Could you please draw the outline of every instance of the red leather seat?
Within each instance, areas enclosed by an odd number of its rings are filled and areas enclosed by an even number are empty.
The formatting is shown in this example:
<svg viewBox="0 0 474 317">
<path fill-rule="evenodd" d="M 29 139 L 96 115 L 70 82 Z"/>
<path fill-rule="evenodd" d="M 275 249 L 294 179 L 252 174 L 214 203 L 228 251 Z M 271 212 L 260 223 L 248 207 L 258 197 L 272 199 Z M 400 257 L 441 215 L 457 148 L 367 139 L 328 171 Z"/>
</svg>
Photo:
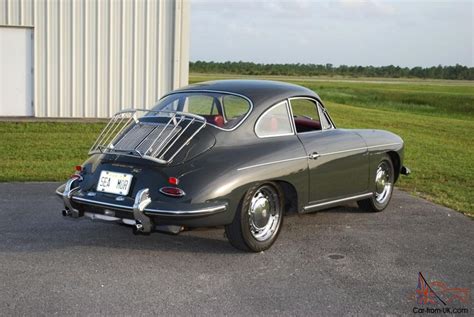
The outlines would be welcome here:
<svg viewBox="0 0 474 317">
<path fill-rule="evenodd" d="M 214 121 L 215 125 L 217 125 L 219 127 L 223 127 L 225 123 L 224 120 L 223 116 L 219 115 L 215 115 L 217 116 L 214 116 Z"/>
<path fill-rule="evenodd" d="M 297 129 L 298 132 L 304 132 L 308 131 L 321 130 L 321 126 L 320 122 L 306 118 L 305 118 L 297 117 L 299 118 L 295 118 L 295 125 Z"/>
<path fill-rule="evenodd" d="M 219 127 L 223 127 L 225 123 L 223 116 L 219 115 L 202 115 L 206 120 L 208 123 L 213 124 Z"/>
</svg>

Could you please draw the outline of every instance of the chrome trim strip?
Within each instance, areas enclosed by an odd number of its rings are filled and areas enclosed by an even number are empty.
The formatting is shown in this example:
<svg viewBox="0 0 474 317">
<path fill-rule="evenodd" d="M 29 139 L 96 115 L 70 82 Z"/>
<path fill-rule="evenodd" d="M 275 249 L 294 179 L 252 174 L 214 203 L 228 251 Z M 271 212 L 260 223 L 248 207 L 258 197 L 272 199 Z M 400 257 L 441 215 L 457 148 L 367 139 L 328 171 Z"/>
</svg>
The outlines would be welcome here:
<svg viewBox="0 0 474 317">
<path fill-rule="evenodd" d="M 173 197 L 182 197 L 186 195 L 186 194 L 182 189 L 178 188 L 182 194 L 175 195 L 173 194 L 167 193 L 162 189 L 165 188 L 169 188 L 173 186 L 164 186 L 159 189 L 159 192 L 166 196 Z"/>
<path fill-rule="evenodd" d="M 286 103 L 287 113 L 290 124 L 291 130 L 292 130 L 292 134 L 295 134 L 296 136 L 297 130 L 296 132 L 296 127 L 294 123 L 294 119 L 293 114 L 290 103 L 288 99 L 285 99 Z"/>
<path fill-rule="evenodd" d="M 391 143 L 389 144 L 377 145 L 365 147 L 339 151 L 324 153 L 320 153 L 320 156 L 325 156 L 337 154 L 348 152 L 363 150 L 367 150 L 368 149 L 382 147 L 394 145 L 401 145 L 401 143 Z"/>
<path fill-rule="evenodd" d="M 318 113 L 319 113 L 320 118 L 321 130 L 331 130 L 335 129 L 335 128 L 331 120 L 327 114 L 326 111 L 321 104 L 322 103 L 317 102 Z M 323 116 L 329 125 L 329 127 L 323 127 L 323 125 L 321 122 Z"/>
<path fill-rule="evenodd" d="M 190 215 L 188 216 L 208 215 L 214 213 L 225 211 L 228 207 L 225 205 L 219 205 L 219 206 L 203 208 L 199 209 L 185 211 L 181 210 L 171 210 L 157 209 L 145 208 L 144 211 L 146 213 L 156 214 L 165 216 L 169 216 L 180 215 L 185 216 Z M 132 206 L 128 206 L 96 201 L 81 197 L 73 196 L 72 199 L 78 201 L 83 202 L 89 204 L 108 207 L 116 208 L 122 210 L 126 210 L 131 211 L 133 210 Z"/>
<path fill-rule="evenodd" d="M 376 145 L 367 147 L 368 149 L 373 148 L 388 146 L 395 145 L 401 145 L 404 143 L 392 143 L 388 144 Z"/>
<path fill-rule="evenodd" d="M 286 99 L 287 103 L 288 111 L 289 111 L 290 121 L 294 134 L 298 134 L 295 123 L 294 118 L 294 116 L 291 104 L 291 100 L 288 98 Z"/>
<path fill-rule="evenodd" d="M 308 156 L 301 156 L 303 157 L 299 157 L 287 159 L 275 161 L 264 163 L 254 165 L 238 168 L 237 171 L 240 171 L 252 168 L 264 166 L 274 164 L 286 162 L 303 159 L 308 159 Z"/>
<path fill-rule="evenodd" d="M 361 148 L 358 148 L 346 150 L 336 151 L 334 152 L 320 153 L 321 158 L 323 156 L 327 156 L 337 154 L 343 153 L 356 151 L 363 150 L 367 150 L 367 148 L 365 147 Z"/>
<path fill-rule="evenodd" d="M 326 117 L 329 121 L 331 125 L 331 128 L 326 130 L 338 129 L 337 128 L 327 109 L 319 99 L 318 102 L 318 103 L 322 109 L 322 110 Z"/>
<path fill-rule="evenodd" d="M 230 129 L 225 129 L 217 126 L 208 122 L 206 123 L 220 130 L 225 131 L 233 131 L 238 128 L 241 124 L 243 124 L 251 113 L 253 111 L 254 107 L 253 103 L 250 98 L 244 95 L 236 93 L 225 91 L 216 90 L 196 89 L 181 89 L 183 90 L 179 90 L 171 92 L 165 95 L 161 98 L 160 97 L 159 101 L 170 95 L 191 92 L 203 92 L 218 93 L 232 95 L 237 96 L 243 98 L 248 101 L 250 105 L 250 109 L 247 113 L 237 125 Z M 159 104 L 156 104 L 153 108 L 157 106 Z"/>
<path fill-rule="evenodd" d="M 267 138 L 280 137 L 287 136 L 296 135 L 293 132 L 291 133 L 287 133 L 279 134 L 264 136 L 256 136 L 261 139 Z"/>
<path fill-rule="evenodd" d="M 394 145 L 400 145 L 403 143 L 390 143 L 392 144 L 387 144 L 372 146 L 359 148 L 344 150 L 332 152 L 324 153 L 318 153 L 320 157 L 332 155 L 349 152 L 362 150 L 366 150 L 371 148 L 375 148 Z M 305 159 L 309 158 L 309 156 L 305 156 L 303 157 L 299 157 L 288 159 L 273 161 L 270 162 L 257 164 L 243 167 L 237 169 L 237 171 L 240 171 L 252 168 L 264 166 L 274 164 L 280 163 L 297 160 L 301 159 Z"/>
<path fill-rule="evenodd" d="M 335 200 L 333 200 L 321 203 L 305 206 L 304 209 L 305 211 L 318 207 L 335 204 L 342 202 L 358 199 L 362 198 L 366 198 L 371 196 L 374 194 L 372 193 L 364 193 L 366 194 L 362 194 L 344 198 Z"/>
<path fill-rule="evenodd" d="M 367 150 L 368 149 L 382 147 L 394 145 L 401 145 L 401 143 L 392 143 L 390 144 L 377 145 L 373 146 L 365 147 L 351 149 L 338 151 L 332 152 L 323 153 L 319 153 L 321 157 L 322 156 L 325 156 L 337 154 L 348 152 L 363 150 Z"/>
<path fill-rule="evenodd" d="M 167 216 L 180 215 L 186 216 L 188 215 L 192 216 L 197 215 L 207 215 L 224 211 L 227 209 L 227 205 L 219 205 L 219 206 L 203 208 L 201 209 L 190 210 L 186 211 L 176 210 L 170 211 L 172 210 L 151 209 L 149 208 L 145 209 L 146 214 L 147 213 L 154 213 Z"/>
</svg>

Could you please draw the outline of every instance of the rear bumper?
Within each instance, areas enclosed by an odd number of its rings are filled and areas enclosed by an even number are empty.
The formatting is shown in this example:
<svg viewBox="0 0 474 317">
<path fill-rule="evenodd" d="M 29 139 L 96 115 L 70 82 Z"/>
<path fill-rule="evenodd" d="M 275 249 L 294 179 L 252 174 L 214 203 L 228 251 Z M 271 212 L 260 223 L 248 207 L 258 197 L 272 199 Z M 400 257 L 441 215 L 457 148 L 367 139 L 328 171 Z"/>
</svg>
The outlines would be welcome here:
<svg viewBox="0 0 474 317">
<path fill-rule="evenodd" d="M 225 212 L 228 208 L 227 203 L 217 202 L 202 204 L 167 203 L 158 201 L 152 201 L 150 197 L 148 188 L 140 189 L 134 198 L 126 197 L 120 197 L 120 201 L 117 200 L 118 196 L 110 195 L 104 195 L 100 193 L 90 192 L 84 192 L 78 187 L 74 187 L 75 180 L 73 179 L 67 182 L 56 189 L 56 193 L 63 201 L 65 208 L 63 214 L 75 217 L 86 216 L 93 219 L 97 219 L 113 221 L 121 221 L 128 224 L 133 224 L 133 222 L 142 226 L 145 232 L 149 232 L 155 224 L 190 226 L 211 226 L 227 224 L 229 216 Z"/>
</svg>

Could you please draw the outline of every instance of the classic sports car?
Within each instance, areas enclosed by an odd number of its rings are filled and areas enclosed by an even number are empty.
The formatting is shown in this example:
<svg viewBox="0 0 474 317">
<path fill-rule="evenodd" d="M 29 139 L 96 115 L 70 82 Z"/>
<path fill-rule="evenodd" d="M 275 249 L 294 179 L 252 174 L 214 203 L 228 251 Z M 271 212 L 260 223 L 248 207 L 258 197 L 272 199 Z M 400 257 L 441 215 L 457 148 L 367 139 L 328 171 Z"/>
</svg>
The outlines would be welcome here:
<svg viewBox="0 0 474 317">
<path fill-rule="evenodd" d="M 393 186 L 400 174 L 409 174 L 409 169 L 403 166 L 403 140 L 393 133 L 377 130 L 351 130 L 337 128 L 317 94 L 306 88 L 281 82 L 250 80 L 229 80 L 200 83 L 172 92 L 162 98 L 152 110 L 131 110 L 118 112 L 106 126 L 90 150 L 90 157 L 81 165 L 76 167 L 76 174 L 55 191 L 64 201 L 63 216 L 82 217 L 131 224 L 135 234 L 147 234 L 156 230 L 177 233 L 186 228 L 209 226 L 225 226 L 225 233 L 231 244 L 238 249 L 257 252 L 267 249 L 273 244 L 281 230 L 284 215 L 288 213 L 307 213 L 355 200 L 362 209 L 376 212 L 386 208 L 391 198 Z"/>
</svg>

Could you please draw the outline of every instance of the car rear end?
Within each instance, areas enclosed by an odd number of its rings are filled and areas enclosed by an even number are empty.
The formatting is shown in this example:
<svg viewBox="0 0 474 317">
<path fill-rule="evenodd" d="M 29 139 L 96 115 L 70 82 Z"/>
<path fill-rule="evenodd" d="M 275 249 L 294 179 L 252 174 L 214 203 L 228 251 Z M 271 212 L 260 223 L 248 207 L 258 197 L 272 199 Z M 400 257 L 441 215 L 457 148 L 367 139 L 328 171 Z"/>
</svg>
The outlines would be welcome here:
<svg viewBox="0 0 474 317">
<path fill-rule="evenodd" d="M 206 119 L 192 114 L 176 112 L 150 111 L 134 111 L 121 112 L 114 116 L 91 148 L 89 159 L 77 168 L 76 174 L 55 191 L 64 203 L 63 215 L 76 218 L 84 216 L 93 219 L 120 222 L 134 226 L 137 232 L 147 233 L 153 231 L 156 225 L 191 226 L 211 225 L 222 222 L 220 214 L 227 209 L 225 202 L 213 201 L 200 203 L 193 201 L 193 197 L 182 188 L 181 181 L 192 168 L 187 164 L 195 157 L 210 150 L 215 145 L 215 139 L 211 128 L 206 129 Z"/>
</svg>

